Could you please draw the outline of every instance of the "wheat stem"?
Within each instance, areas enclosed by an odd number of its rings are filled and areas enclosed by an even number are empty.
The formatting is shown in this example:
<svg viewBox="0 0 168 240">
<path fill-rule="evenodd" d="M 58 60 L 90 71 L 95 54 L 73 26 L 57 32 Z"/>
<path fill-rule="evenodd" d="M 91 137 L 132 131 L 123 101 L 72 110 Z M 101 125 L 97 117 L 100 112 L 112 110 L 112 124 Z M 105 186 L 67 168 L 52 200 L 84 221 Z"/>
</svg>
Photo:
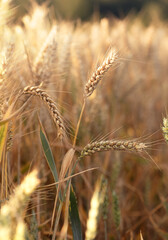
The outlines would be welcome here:
<svg viewBox="0 0 168 240">
<path fill-rule="evenodd" d="M 86 99 L 84 97 L 84 100 L 80 115 L 77 125 L 75 133 L 75 135 L 73 143 L 73 147 L 75 147 L 77 138 L 77 136 L 79 129 L 80 123 L 82 118 L 86 103 Z"/>
</svg>

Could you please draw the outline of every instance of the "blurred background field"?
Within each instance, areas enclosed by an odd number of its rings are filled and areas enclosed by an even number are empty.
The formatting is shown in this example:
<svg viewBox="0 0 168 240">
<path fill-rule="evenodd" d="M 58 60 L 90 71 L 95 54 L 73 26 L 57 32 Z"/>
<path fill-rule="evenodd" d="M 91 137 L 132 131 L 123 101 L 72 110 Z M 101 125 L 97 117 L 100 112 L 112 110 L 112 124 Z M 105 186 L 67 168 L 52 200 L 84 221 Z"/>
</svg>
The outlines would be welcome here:
<svg viewBox="0 0 168 240">
<path fill-rule="evenodd" d="M 142 11 L 144 15 L 144 19 L 143 20 L 148 22 L 152 16 L 153 11 L 158 11 L 162 19 L 167 19 L 168 17 L 167 11 L 168 7 L 168 4 L 166 0 L 133 0 L 135 1 L 129 0 L 70 0 L 72 1 L 66 0 L 51 0 L 47 1 L 41 0 L 36 2 L 40 4 L 44 3 L 51 8 L 57 18 L 61 17 L 60 18 L 68 20 L 74 20 L 78 18 L 85 20 L 92 19 L 93 13 L 97 12 L 101 17 L 110 16 L 113 14 L 120 18 L 124 18 L 127 14 L 131 12 L 136 14 Z M 18 7 L 15 15 L 16 19 L 20 18 L 25 14 L 29 12 L 31 4 L 31 1 L 27 0 L 22 1 L 20 0 L 12 0 L 13 4 Z"/>
<path fill-rule="evenodd" d="M 163 117 L 167 117 L 168 105 L 168 2 L 163 0 L 153 1 L 120 1 L 73 0 L 37 2 L 31 1 L 10 1 L 0 0 L 0 8 L 0 120 L 7 117 L 6 113 L 19 94 L 27 85 L 38 86 L 43 83 L 41 87 L 54 99 L 63 118 L 67 129 L 67 140 L 60 141 L 57 136 L 57 130 L 44 104 L 37 98 L 31 98 L 25 109 L 9 122 L 8 129 L 5 137 L 1 135 L 0 153 L 1 159 L 0 166 L 1 188 L 1 206 L 8 203 L 10 196 L 28 173 L 35 168 L 39 170 L 38 175 L 41 187 L 54 182 L 52 175 L 45 158 L 40 140 L 40 125 L 38 120 L 37 113 L 44 128 L 52 150 L 56 166 L 59 174 L 65 154 L 72 146 L 75 130 L 82 106 L 84 86 L 91 75 L 102 63 L 110 50 L 116 51 L 118 55 L 116 63 L 106 74 L 94 93 L 87 99 L 86 106 L 79 130 L 74 158 L 75 161 L 85 145 L 96 139 L 136 139 L 147 144 L 148 148 L 143 152 L 108 151 L 85 157 L 76 166 L 76 173 L 96 167 L 96 170 L 81 174 L 72 179 L 81 221 L 83 240 L 88 227 L 87 223 L 92 196 L 100 186 L 100 176 L 103 176 L 106 191 L 102 191 L 103 198 L 96 222 L 97 226 L 94 237 L 89 239 L 168 239 L 168 167 L 167 163 L 168 147 L 165 142 L 161 128 L 163 124 Z M 7 224 L 12 233 L 17 232 L 13 225 L 17 225 L 24 219 L 26 237 L 21 239 L 52 239 L 54 232 L 50 227 L 56 192 L 55 186 L 42 188 L 35 191 L 29 201 L 24 199 L 26 204 L 20 215 L 14 216 Z M 72 227 L 70 223 L 64 233 L 66 210 L 66 203 L 64 203 L 56 234 L 56 239 L 73 239 Z M 14 112 L 26 102 L 26 96 L 21 96 L 15 106 Z M 0 231 L 6 225 L 1 211 L 0 220 Z M 6 142 L 2 149 L 2 139 Z M 57 207 L 56 218 L 58 214 Z"/>
</svg>

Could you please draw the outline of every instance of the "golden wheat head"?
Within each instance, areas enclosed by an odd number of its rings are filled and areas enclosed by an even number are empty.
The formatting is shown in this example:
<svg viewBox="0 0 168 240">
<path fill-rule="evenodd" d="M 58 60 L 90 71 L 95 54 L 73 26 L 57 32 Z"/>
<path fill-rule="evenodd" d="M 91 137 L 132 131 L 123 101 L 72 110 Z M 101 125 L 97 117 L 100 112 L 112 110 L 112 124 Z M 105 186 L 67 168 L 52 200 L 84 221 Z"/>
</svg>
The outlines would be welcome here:
<svg viewBox="0 0 168 240">
<path fill-rule="evenodd" d="M 109 55 L 104 61 L 102 65 L 93 73 L 91 77 L 88 81 L 85 86 L 84 92 L 86 97 L 89 97 L 93 92 L 96 88 L 99 82 L 100 82 L 104 75 L 110 68 L 115 62 L 117 58 L 117 54 L 116 51 L 111 51 Z"/>
<path fill-rule="evenodd" d="M 81 156 L 84 156 L 91 155 L 97 152 L 113 150 L 122 151 L 137 151 L 139 152 L 145 149 L 146 147 L 147 146 L 143 143 L 141 143 L 134 141 L 130 140 L 126 141 L 128 140 L 107 140 L 105 141 L 97 141 L 90 144 L 87 144 L 84 148 L 81 153 Z"/>
<path fill-rule="evenodd" d="M 25 87 L 23 92 L 24 94 L 28 94 L 32 95 L 37 96 L 46 104 L 55 123 L 58 129 L 58 135 L 61 139 L 65 134 L 65 127 L 61 116 L 55 103 L 51 98 L 45 91 L 40 89 L 39 87 L 35 86 L 28 86 L 26 87 Z"/>
</svg>

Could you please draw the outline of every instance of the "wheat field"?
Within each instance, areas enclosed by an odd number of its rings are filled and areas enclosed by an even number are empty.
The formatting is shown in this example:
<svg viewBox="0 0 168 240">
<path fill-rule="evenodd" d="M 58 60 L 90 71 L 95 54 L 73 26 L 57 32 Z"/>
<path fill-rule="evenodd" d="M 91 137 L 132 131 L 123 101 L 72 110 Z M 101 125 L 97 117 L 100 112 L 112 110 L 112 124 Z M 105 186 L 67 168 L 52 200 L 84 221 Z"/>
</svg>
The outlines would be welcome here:
<svg viewBox="0 0 168 240">
<path fill-rule="evenodd" d="M 134 16 L 130 15 L 121 20 L 114 17 L 90 20 L 89 22 L 57 20 L 53 17 L 46 6 L 33 3 L 31 10 L 18 22 L 13 22 L 12 18 L 15 12 L 8 1 L 1 0 L 0 5 L 0 240 L 71 239 L 77 240 L 84 239 L 88 240 L 97 239 L 125 240 L 152 239 L 168 239 L 168 172 L 167 161 L 168 151 L 167 140 L 168 129 L 167 125 L 168 93 L 168 29 L 166 23 L 157 16 L 147 26 L 143 23 L 141 15 Z"/>
</svg>

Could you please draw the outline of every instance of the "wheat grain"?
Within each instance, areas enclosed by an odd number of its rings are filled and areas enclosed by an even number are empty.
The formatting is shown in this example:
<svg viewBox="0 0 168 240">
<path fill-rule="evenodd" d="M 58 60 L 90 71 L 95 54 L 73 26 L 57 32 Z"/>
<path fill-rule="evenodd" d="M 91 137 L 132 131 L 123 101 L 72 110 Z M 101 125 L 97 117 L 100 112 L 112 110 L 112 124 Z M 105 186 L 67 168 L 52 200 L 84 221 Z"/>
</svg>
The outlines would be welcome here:
<svg viewBox="0 0 168 240">
<path fill-rule="evenodd" d="M 107 141 L 102 141 L 98 142 L 98 141 L 92 143 L 85 146 L 81 153 L 81 157 L 89 155 L 91 155 L 97 152 L 113 150 L 121 151 L 137 151 L 139 152 L 145 149 L 146 147 L 147 146 L 143 143 L 140 143 L 135 141 L 117 140 L 105 140 Z"/>
<path fill-rule="evenodd" d="M 93 92 L 102 78 L 103 78 L 104 75 L 110 68 L 115 62 L 117 58 L 117 54 L 116 51 L 111 51 L 109 55 L 105 60 L 101 66 L 93 73 L 91 77 L 88 81 L 85 86 L 84 92 L 86 97 L 89 97 Z"/>
<path fill-rule="evenodd" d="M 62 119 L 57 107 L 55 103 L 51 98 L 45 91 L 40 89 L 39 87 L 35 86 L 29 86 L 25 87 L 23 92 L 24 94 L 28 94 L 40 97 L 40 98 L 48 107 L 50 111 L 50 113 L 55 123 L 58 128 L 58 135 L 61 139 L 65 134 L 65 127 Z"/>
</svg>

